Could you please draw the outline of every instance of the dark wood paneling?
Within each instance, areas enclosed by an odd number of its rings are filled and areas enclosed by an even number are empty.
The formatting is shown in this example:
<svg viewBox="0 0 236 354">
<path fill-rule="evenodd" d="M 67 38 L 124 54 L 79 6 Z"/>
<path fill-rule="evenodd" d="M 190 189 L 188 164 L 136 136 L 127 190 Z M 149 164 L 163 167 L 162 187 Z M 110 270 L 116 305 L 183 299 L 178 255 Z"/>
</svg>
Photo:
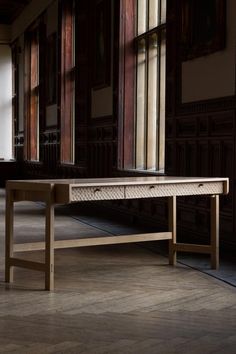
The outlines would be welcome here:
<svg viewBox="0 0 236 354">
<path fill-rule="evenodd" d="M 205 137 L 203 136 L 207 137 L 208 135 L 209 130 L 208 125 L 208 118 L 207 120 L 206 116 L 199 116 L 197 120 L 198 124 L 198 136 L 201 137 Z"/>
<path fill-rule="evenodd" d="M 90 98 L 90 88 L 89 84 L 90 76 L 90 60 L 89 55 L 90 51 L 89 47 L 90 39 L 90 13 L 89 11 L 90 5 L 88 1 L 76 1 L 75 33 L 76 37 L 75 47 L 76 57 L 75 56 L 76 65 L 75 80 L 76 78 L 75 87 L 76 94 L 75 103 L 75 163 L 85 170 L 88 165 L 88 150 L 87 133 L 89 116 Z"/>
<path fill-rule="evenodd" d="M 189 117 L 186 118 L 178 119 L 177 126 L 177 131 L 176 133 L 178 137 L 192 137 L 196 136 L 197 124 L 197 120 L 194 118 L 192 119 Z"/>
<path fill-rule="evenodd" d="M 15 135 L 14 140 L 14 155 L 16 160 L 18 161 L 22 161 L 24 158 L 24 135 L 23 133 L 19 133 Z"/>
<path fill-rule="evenodd" d="M 131 165 L 134 142 L 132 133 L 133 129 L 133 101 L 134 77 L 130 69 L 134 64 L 132 57 L 132 38 L 134 29 L 130 25 L 128 14 L 134 13 L 134 0 L 115 1 L 114 36 L 113 88 L 114 108 L 113 116 L 91 119 L 91 79 L 90 74 L 92 58 L 91 8 L 93 1 L 76 1 L 76 26 L 77 30 L 76 51 L 77 55 L 75 75 L 76 79 L 75 165 L 68 165 L 59 163 L 61 134 L 59 126 L 51 131 L 42 130 L 40 134 L 40 149 L 41 163 L 34 164 L 26 161 L 24 165 L 25 176 L 34 178 L 43 177 L 100 177 L 121 174 L 116 168 Z M 236 196 L 235 185 L 235 120 L 236 100 L 235 96 L 184 104 L 181 103 L 181 61 L 179 49 L 179 37 L 180 29 L 178 0 L 167 1 L 168 10 L 167 23 L 167 74 L 166 111 L 167 115 L 166 126 L 166 173 L 170 175 L 193 176 L 230 176 L 230 195 L 220 199 L 221 214 L 220 221 L 220 235 L 221 241 L 236 245 L 236 230 L 235 201 Z M 197 198 L 178 198 L 178 236 L 188 235 L 189 242 L 193 236 L 206 241 L 209 233 L 209 198 L 201 197 Z M 117 201 L 113 204 L 118 210 L 127 212 L 135 218 L 146 220 L 164 228 L 167 224 L 167 212 L 165 200 L 139 202 L 130 200 L 126 202 Z M 17 134 L 15 138 L 15 153 L 18 160 L 23 160 L 23 146 L 27 144 L 22 134 Z M 130 53 L 130 62 L 124 63 L 124 53 Z M 129 78 L 124 88 L 124 74 Z M 124 46 L 125 38 L 130 40 L 128 46 Z M 128 148 L 123 151 L 124 143 Z M 129 92 L 125 97 L 123 92 Z"/>
<path fill-rule="evenodd" d="M 61 156 L 60 158 L 63 163 L 71 163 L 73 160 L 71 144 L 72 139 L 73 125 L 73 98 L 74 76 L 73 49 L 73 24 L 74 20 L 73 5 L 73 1 L 72 0 L 68 1 L 61 1 L 61 18 L 60 39 L 61 39 L 59 48 L 60 48 L 60 109 L 60 118 L 61 140 Z"/>
<path fill-rule="evenodd" d="M 120 146 L 119 155 L 120 168 L 132 168 L 134 165 L 134 146 L 135 142 L 134 135 L 134 123 L 133 119 L 134 115 L 134 85 L 135 81 L 134 70 L 135 65 L 134 46 L 133 41 L 135 32 L 135 27 L 130 19 L 134 17 L 136 8 L 134 0 L 121 0 L 120 17 L 120 63 L 119 91 L 118 100 L 120 105 L 119 114 L 119 128 L 120 126 L 119 136 Z"/>
<path fill-rule="evenodd" d="M 20 178 L 19 164 L 15 161 L 8 161 L 0 160 L 0 187 L 4 187 L 5 185 L 6 180 Z"/>
<path fill-rule="evenodd" d="M 112 122 L 111 118 L 104 118 L 104 123 L 100 119 L 96 124 L 96 119 L 93 126 L 89 128 L 88 133 L 88 145 L 89 167 L 88 172 L 90 176 L 102 177 L 103 176 L 112 176 L 113 172 L 117 167 L 117 132 L 116 125 Z"/>
<path fill-rule="evenodd" d="M 211 136 L 232 136 L 234 131 L 234 127 L 235 117 L 234 111 L 225 111 L 227 112 L 218 113 L 209 115 L 209 131 Z"/>
<path fill-rule="evenodd" d="M 46 131 L 40 134 L 40 151 L 41 161 L 47 166 L 55 169 L 55 167 L 58 163 L 60 158 L 60 132 L 57 130 L 51 131 Z"/>
<path fill-rule="evenodd" d="M 200 101 L 192 103 L 181 104 L 180 97 L 179 98 L 176 103 L 176 108 L 178 116 L 179 115 L 186 115 L 202 113 L 211 112 L 217 112 L 222 111 L 235 110 L 236 106 L 236 103 L 235 96 L 231 96 L 229 97 L 212 99 L 210 100 Z M 180 85 L 178 89 L 178 93 L 182 92 L 180 91 Z M 177 76 L 178 80 L 180 80 L 179 76 Z"/>
<path fill-rule="evenodd" d="M 192 175 L 205 176 L 226 176 L 230 178 L 230 192 L 228 196 L 221 197 L 220 202 L 221 217 L 220 218 L 220 240 L 229 243 L 234 243 L 236 246 L 235 233 L 235 222 L 233 222 L 235 213 L 234 203 L 235 197 L 235 137 L 235 122 L 236 96 L 218 98 L 184 104 L 181 103 L 181 88 L 182 82 L 180 49 L 178 45 L 180 42 L 181 25 L 180 21 L 181 17 L 178 6 L 178 0 L 169 1 L 168 10 L 168 20 L 169 26 L 167 30 L 169 41 L 167 41 L 167 105 L 166 109 L 167 113 L 166 130 L 166 172 L 173 175 L 192 176 Z M 209 230 L 209 201 L 205 198 L 180 198 L 178 205 L 178 215 L 179 233 L 183 235 L 189 234 L 194 236 L 206 238 Z"/>
<path fill-rule="evenodd" d="M 209 160 L 208 151 L 208 146 L 209 146 L 208 142 L 203 140 L 198 142 L 198 149 L 197 156 L 198 154 L 197 165 L 197 173 L 198 175 L 203 177 L 207 177 L 208 173 Z"/>
</svg>

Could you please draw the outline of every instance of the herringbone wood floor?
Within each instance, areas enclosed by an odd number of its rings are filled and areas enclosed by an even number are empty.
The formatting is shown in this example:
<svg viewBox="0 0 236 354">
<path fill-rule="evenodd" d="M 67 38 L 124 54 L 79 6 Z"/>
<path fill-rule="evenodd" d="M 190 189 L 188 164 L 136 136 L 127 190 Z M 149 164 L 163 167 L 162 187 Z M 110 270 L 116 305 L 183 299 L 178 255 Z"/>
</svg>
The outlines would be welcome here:
<svg viewBox="0 0 236 354">
<path fill-rule="evenodd" d="M 154 354 L 182 353 L 187 354 L 236 353 L 236 292 L 234 288 L 206 275 L 181 265 L 174 267 L 169 266 L 167 258 L 136 245 L 114 246 L 60 250 L 56 250 L 56 289 L 53 293 L 43 291 L 44 281 L 41 273 L 16 268 L 14 282 L 11 286 L 4 284 L 4 194 L 2 190 L 0 205 L 0 353 L 34 354 L 43 353 L 67 354 L 78 353 L 111 354 L 115 353 Z M 43 234 L 43 210 L 41 206 L 31 203 L 21 203 L 16 205 L 16 241 L 41 239 Z M 61 214 L 56 219 L 56 234 L 59 239 L 68 236 L 76 237 L 79 229 L 82 237 L 88 235 L 93 236 L 98 234 L 98 230 L 89 225 Z M 32 253 L 26 256 L 42 261 L 43 254 L 39 252 Z M 107 235 L 101 229 L 98 235 Z"/>
</svg>

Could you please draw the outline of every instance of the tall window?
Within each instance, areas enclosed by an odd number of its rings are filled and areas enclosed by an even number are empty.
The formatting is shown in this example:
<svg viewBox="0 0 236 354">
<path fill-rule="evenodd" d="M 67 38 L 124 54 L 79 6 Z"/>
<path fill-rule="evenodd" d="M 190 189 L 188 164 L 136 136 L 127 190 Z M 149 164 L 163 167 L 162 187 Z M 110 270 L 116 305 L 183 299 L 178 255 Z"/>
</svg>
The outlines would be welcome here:
<svg viewBox="0 0 236 354">
<path fill-rule="evenodd" d="M 164 130 L 165 108 L 165 34 L 166 6 L 165 1 L 151 0 L 138 0 L 137 4 L 136 29 L 137 36 L 135 37 L 136 48 L 136 140 L 135 167 L 138 169 L 151 170 L 160 170 L 164 169 Z"/>
<path fill-rule="evenodd" d="M 18 134 L 19 130 L 18 123 L 18 107 L 19 101 L 18 103 L 19 97 L 19 64 L 18 55 L 19 57 L 18 48 L 18 44 L 16 41 L 12 46 L 12 116 L 13 126 L 12 124 L 13 129 L 13 133 L 12 135 L 13 137 Z M 15 150 L 14 152 L 14 158 L 15 156 Z"/>
<path fill-rule="evenodd" d="M 165 113 L 165 70 L 166 54 L 165 50 L 166 46 L 166 0 L 133 0 L 127 1 L 123 0 L 123 10 L 125 20 L 121 27 L 123 31 L 121 35 L 124 39 L 124 92 L 124 122 L 123 133 L 124 137 L 123 146 L 123 167 L 147 171 L 164 171 Z M 131 107 L 130 99 L 134 106 Z M 130 86 L 133 82 L 133 88 Z"/>
<path fill-rule="evenodd" d="M 71 0 L 67 0 L 62 2 L 62 12 L 61 35 L 61 106 L 61 162 L 66 163 L 74 163 L 74 146 L 75 124 L 74 120 L 75 118 L 75 34 L 75 1 Z"/>
<path fill-rule="evenodd" d="M 26 141 L 25 148 L 26 146 L 25 156 L 28 160 L 37 161 L 39 160 L 39 28 L 31 29 L 27 34 L 25 64 L 27 77 L 25 82 L 26 86 L 26 122 L 25 127 Z"/>
</svg>

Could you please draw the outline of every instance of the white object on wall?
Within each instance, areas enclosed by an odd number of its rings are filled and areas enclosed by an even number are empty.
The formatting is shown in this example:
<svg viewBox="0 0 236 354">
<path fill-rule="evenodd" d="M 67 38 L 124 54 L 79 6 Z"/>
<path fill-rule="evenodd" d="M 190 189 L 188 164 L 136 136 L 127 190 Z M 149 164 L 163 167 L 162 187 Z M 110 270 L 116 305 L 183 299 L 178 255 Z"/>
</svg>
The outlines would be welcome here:
<svg viewBox="0 0 236 354">
<path fill-rule="evenodd" d="M 8 159 L 12 159 L 12 76 L 11 55 L 11 51 L 9 45 L 0 45 L 0 158 Z"/>
</svg>

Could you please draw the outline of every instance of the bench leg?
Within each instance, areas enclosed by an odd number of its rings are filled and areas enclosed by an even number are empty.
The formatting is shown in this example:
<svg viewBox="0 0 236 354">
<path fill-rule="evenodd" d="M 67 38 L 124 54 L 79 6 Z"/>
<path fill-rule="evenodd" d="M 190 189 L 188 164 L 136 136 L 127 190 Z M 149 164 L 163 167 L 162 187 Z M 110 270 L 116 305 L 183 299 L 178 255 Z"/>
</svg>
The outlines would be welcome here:
<svg viewBox="0 0 236 354">
<path fill-rule="evenodd" d="M 211 196 L 211 265 L 212 269 L 218 269 L 219 265 L 219 196 L 217 195 L 213 195 L 215 196 Z"/>
<path fill-rule="evenodd" d="M 176 245 L 176 196 L 174 196 L 168 198 L 168 215 L 169 231 L 172 232 L 172 239 L 169 240 L 169 264 L 172 265 L 176 265 L 176 259 L 177 261 L 175 245 Z"/>
<path fill-rule="evenodd" d="M 5 281 L 8 283 L 13 281 L 13 267 L 10 263 L 10 259 L 13 255 L 13 232 L 14 212 L 14 211 L 13 191 L 7 189 L 6 194 L 6 201 L 5 222 L 6 227 L 5 232 L 6 243 L 5 248 Z"/>
<path fill-rule="evenodd" d="M 45 289 L 48 290 L 53 290 L 54 288 L 54 206 L 51 202 L 51 200 L 48 200 L 46 204 L 46 212 L 45 233 L 45 240 L 46 244 L 45 251 Z"/>
</svg>

